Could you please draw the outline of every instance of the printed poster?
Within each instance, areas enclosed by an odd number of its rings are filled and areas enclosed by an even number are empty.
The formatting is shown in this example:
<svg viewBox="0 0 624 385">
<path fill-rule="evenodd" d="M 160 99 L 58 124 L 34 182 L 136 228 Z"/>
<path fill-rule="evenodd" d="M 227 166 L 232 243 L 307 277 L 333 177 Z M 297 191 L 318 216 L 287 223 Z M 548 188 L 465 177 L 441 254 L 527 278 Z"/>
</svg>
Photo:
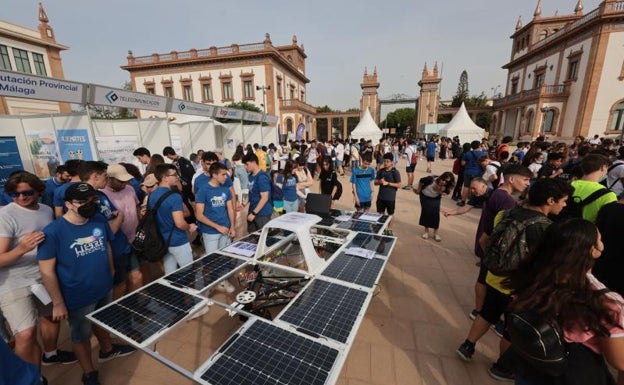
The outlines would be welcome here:
<svg viewBox="0 0 624 385">
<path fill-rule="evenodd" d="M 31 155 L 33 159 L 35 174 L 44 180 L 54 176 L 56 169 L 61 163 L 55 135 L 53 130 L 43 129 L 45 130 L 34 131 L 26 133 L 28 143 Z"/>
<path fill-rule="evenodd" d="M 131 135 L 120 135 L 118 136 L 96 137 L 96 146 L 101 160 L 109 164 L 125 163 L 136 164 L 136 158 L 132 155 L 135 149 L 140 148 L 138 137 Z"/>
<path fill-rule="evenodd" d="M 63 163 L 71 159 L 88 160 L 94 160 L 91 151 L 91 146 L 89 138 L 88 130 L 84 129 L 61 129 L 57 131 L 58 137 L 58 143 L 61 159 Z"/>
<path fill-rule="evenodd" d="M 16 139 L 15 137 L 0 137 L 0 192 L 4 191 L 4 186 L 10 174 L 14 172 L 23 170 L 23 164 L 19 152 Z"/>
</svg>

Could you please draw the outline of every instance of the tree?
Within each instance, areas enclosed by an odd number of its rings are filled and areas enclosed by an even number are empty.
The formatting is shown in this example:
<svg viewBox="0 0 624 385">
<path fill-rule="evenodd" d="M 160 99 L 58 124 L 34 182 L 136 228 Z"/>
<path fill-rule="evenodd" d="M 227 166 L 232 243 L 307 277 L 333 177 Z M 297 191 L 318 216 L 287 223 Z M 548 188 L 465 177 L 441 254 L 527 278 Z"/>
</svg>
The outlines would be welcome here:
<svg viewBox="0 0 624 385">
<path fill-rule="evenodd" d="M 230 108 L 249 111 L 263 113 L 263 110 L 254 104 L 244 101 L 239 102 L 234 102 L 227 105 L 224 107 Z M 230 119 L 214 118 L 218 121 L 224 123 L 236 122 L 240 122 L 240 120 Z M 243 121 L 243 124 L 257 124 L 260 122 L 252 121 Z M 267 125 L 264 122 L 263 125 Z"/>
<path fill-rule="evenodd" d="M 453 107 L 461 107 L 462 102 L 466 101 L 469 97 L 468 76 L 467 72 L 465 69 L 461 74 L 457 89 L 457 93 L 453 98 L 451 105 Z"/>
<path fill-rule="evenodd" d="M 415 119 L 416 112 L 414 108 L 401 108 L 389 113 L 388 114 L 385 120 L 380 123 L 380 127 L 387 127 L 396 128 L 401 127 L 403 130 L 409 126 L 413 126 Z"/>
<path fill-rule="evenodd" d="M 318 113 L 328 113 L 335 112 L 327 105 L 323 106 L 320 106 L 316 107 L 317 114 Z"/>
</svg>

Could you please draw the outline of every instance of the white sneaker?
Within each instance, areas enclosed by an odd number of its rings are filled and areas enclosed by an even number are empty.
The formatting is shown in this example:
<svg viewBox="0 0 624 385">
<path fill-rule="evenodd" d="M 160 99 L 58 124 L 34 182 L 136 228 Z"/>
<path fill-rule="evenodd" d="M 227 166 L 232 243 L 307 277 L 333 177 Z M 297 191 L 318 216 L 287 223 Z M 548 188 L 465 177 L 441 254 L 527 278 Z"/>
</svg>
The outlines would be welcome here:
<svg viewBox="0 0 624 385">
<path fill-rule="evenodd" d="M 427 239 L 429 238 L 429 234 L 427 233 L 422 234 L 422 239 Z"/>
<path fill-rule="evenodd" d="M 235 291 L 235 287 L 228 281 L 226 280 L 222 282 L 216 287 L 216 288 L 221 291 L 228 293 L 231 293 Z"/>
<path fill-rule="evenodd" d="M 440 236 L 439 235 L 435 235 L 434 238 L 435 241 L 440 242 L 442 240 Z"/>
</svg>

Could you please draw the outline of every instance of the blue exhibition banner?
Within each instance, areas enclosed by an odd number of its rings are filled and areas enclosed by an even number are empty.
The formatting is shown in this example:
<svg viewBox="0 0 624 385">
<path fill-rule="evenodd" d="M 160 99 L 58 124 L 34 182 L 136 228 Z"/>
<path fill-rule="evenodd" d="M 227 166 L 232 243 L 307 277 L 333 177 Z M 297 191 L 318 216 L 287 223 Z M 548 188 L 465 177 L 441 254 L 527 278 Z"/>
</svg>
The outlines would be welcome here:
<svg viewBox="0 0 624 385">
<path fill-rule="evenodd" d="M 0 137 L 0 192 L 4 192 L 4 186 L 10 174 L 14 172 L 23 170 L 23 164 L 19 152 L 16 139 L 15 137 Z"/>
<path fill-rule="evenodd" d="M 295 140 L 298 141 L 300 141 L 303 137 L 303 135 L 305 131 L 305 125 L 302 123 L 300 123 L 297 128 L 296 132 L 296 136 Z"/>
<path fill-rule="evenodd" d="M 93 160 L 88 132 L 86 129 L 60 129 L 62 130 L 57 130 L 58 144 L 62 162 L 64 163 L 71 159 L 89 160 Z"/>
</svg>

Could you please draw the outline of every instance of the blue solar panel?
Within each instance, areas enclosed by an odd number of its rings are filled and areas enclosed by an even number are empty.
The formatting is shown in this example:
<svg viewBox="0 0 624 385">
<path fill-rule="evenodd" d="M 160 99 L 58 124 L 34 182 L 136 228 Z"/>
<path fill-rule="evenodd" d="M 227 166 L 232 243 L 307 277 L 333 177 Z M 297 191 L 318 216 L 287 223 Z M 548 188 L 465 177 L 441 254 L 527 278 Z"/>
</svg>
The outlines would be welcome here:
<svg viewBox="0 0 624 385">
<path fill-rule="evenodd" d="M 217 359 L 210 367 L 201 374 L 200 378 L 210 384 L 217 385 L 289 384 L 314 385 L 325 384 L 338 356 L 338 351 L 309 339 L 267 323 L 257 320 L 241 333 L 230 338 L 217 354 Z"/>
<path fill-rule="evenodd" d="M 144 342 L 155 334 L 170 328 L 185 317 L 197 305 L 205 300 L 201 298 L 158 283 L 154 283 L 139 290 L 91 314 L 93 319 L 105 325 L 139 344 Z"/>
<path fill-rule="evenodd" d="M 188 288 L 200 291 L 229 273 L 243 264 L 244 262 L 238 259 L 215 253 L 203 257 L 188 265 L 179 269 L 163 278 L 165 280 L 178 287 Z"/>
<path fill-rule="evenodd" d="M 393 246 L 396 241 L 396 238 L 382 236 L 378 235 L 374 235 L 366 233 L 358 233 L 349 244 L 348 247 L 356 247 L 374 251 L 378 254 L 384 256 L 388 256 Z"/>
<path fill-rule="evenodd" d="M 314 280 L 299 296 L 279 318 L 284 321 L 310 332 L 330 338 L 345 344 L 350 335 L 356 321 L 363 309 L 368 293 L 341 285 L 320 280 Z"/>
<path fill-rule="evenodd" d="M 335 278 L 344 281 L 372 288 L 379 276 L 384 265 L 384 260 L 377 258 L 367 259 L 359 257 L 346 255 L 343 251 L 335 257 L 329 265 L 322 273 L 323 276 Z"/>
<path fill-rule="evenodd" d="M 348 220 L 350 221 L 345 221 L 338 224 L 337 227 L 340 228 L 351 230 L 359 232 L 374 233 L 378 233 L 382 229 L 383 225 L 375 222 L 364 221 L 354 220 Z"/>
</svg>

